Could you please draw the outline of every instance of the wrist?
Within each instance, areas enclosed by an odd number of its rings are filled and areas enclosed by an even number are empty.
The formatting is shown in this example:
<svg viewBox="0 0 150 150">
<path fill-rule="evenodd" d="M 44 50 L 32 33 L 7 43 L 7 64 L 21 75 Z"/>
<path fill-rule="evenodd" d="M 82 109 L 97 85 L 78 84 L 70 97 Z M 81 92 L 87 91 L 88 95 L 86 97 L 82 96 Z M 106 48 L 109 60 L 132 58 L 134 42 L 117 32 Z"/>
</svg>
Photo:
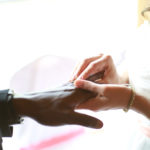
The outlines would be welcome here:
<svg viewBox="0 0 150 150">
<path fill-rule="evenodd" d="M 130 108 L 130 104 L 129 106 L 131 100 L 132 92 L 131 88 L 129 84 L 121 84 L 124 86 L 121 87 L 122 91 L 122 93 L 120 90 L 121 96 L 121 104 L 122 102 L 121 109 L 122 109 L 127 112 Z"/>
<path fill-rule="evenodd" d="M 29 116 L 29 112 L 31 111 L 31 106 L 33 105 L 30 105 L 31 101 L 30 103 L 30 98 L 28 96 L 24 95 L 19 95 L 15 94 L 12 101 L 13 105 L 14 108 L 17 114 L 21 116 Z"/>
<path fill-rule="evenodd" d="M 130 98 L 128 98 L 128 102 L 126 106 L 123 110 L 126 112 L 128 112 L 128 111 L 132 106 L 134 102 L 135 98 L 135 90 L 133 86 L 134 85 L 128 84 L 127 83 L 127 87 L 129 87 L 131 92 L 130 93 Z"/>
</svg>

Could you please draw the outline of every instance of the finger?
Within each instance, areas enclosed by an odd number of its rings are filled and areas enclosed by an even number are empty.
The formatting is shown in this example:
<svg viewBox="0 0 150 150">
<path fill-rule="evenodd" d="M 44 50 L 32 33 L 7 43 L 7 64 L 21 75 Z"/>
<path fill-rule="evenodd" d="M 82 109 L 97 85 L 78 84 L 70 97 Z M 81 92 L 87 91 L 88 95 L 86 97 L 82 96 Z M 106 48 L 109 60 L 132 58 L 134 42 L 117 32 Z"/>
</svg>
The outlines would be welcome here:
<svg viewBox="0 0 150 150">
<path fill-rule="evenodd" d="M 76 80 L 74 84 L 75 84 L 76 87 L 84 89 L 95 93 L 99 93 L 99 94 L 103 92 L 103 86 L 101 84 L 97 84 L 93 82 L 85 80 Z"/>
<path fill-rule="evenodd" d="M 85 59 L 83 62 L 79 63 L 75 70 L 74 74 L 73 75 L 72 80 L 76 80 L 79 76 L 85 69 L 90 63 L 102 57 L 103 55 L 104 54 L 100 54 L 100 55 L 93 57 Z"/>
<path fill-rule="evenodd" d="M 102 79 L 104 75 L 104 72 L 97 72 L 99 73 L 95 73 L 94 75 L 88 77 L 86 80 L 90 81 L 95 82 L 99 80 L 103 80 Z"/>
<path fill-rule="evenodd" d="M 109 82 L 106 76 L 103 76 L 102 78 L 95 80 L 95 83 L 102 84 L 108 84 Z"/>
<path fill-rule="evenodd" d="M 102 121 L 101 121 L 98 119 L 94 117 L 84 114 L 82 114 L 77 112 L 73 112 L 69 114 L 68 118 L 67 123 L 72 124 L 76 124 L 92 128 L 97 128 L 95 129 L 102 128 L 103 124 Z"/>
<path fill-rule="evenodd" d="M 80 64 L 78 64 L 80 63 L 76 64 L 71 76 L 70 81 L 69 79 L 70 82 L 74 81 L 76 76 L 76 72 L 79 67 Z"/>
<path fill-rule="evenodd" d="M 107 67 L 108 63 L 107 62 L 106 57 L 104 54 L 101 58 L 94 61 L 89 64 L 83 72 L 82 70 L 82 72 L 78 78 L 79 79 L 87 79 L 88 77 L 93 75 L 99 72 L 104 72 Z"/>
<path fill-rule="evenodd" d="M 95 83 L 99 83 L 100 84 L 104 83 L 102 79 L 102 78 L 95 80 Z"/>
</svg>

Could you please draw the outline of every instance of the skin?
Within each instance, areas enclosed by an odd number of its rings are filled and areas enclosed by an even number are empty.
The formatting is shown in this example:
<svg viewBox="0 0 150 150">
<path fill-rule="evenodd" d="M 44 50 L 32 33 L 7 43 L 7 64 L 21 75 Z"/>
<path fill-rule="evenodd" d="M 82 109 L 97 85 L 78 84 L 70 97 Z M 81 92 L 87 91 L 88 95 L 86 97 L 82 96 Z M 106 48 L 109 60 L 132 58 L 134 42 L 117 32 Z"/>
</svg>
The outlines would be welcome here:
<svg viewBox="0 0 150 150">
<path fill-rule="evenodd" d="M 79 63 L 75 69 L 73 75 L 71 79 L 71 81 L 75 81 L 77 79 L 84 79 L 84 80 L 90 76 L 95 74 L 99 72 L 103 72 L 103 77 L 96 80 L 98 81 L 95 82 L 103 84 L 102 83 L 120 84 L 127 83 L 128 81 L 128 79 L 119 75 L 114 64 L 112 57 L 109 55 L 100 54 L 100 55 L 94 57 L 88 58 Z M 124 74 L 125 76 L 125 73 Z"/>
<path fill-rule="evenodd" d="M 41 92 L 37 93 L 32 93 L 21 95 L 15 95 L 12 101 L 15 110 L 18 115 L 24 117 L 29 117 L 37 121 L 38 123 L 49 126 L 57 126 L 69 124 L 75 124 L 93 128 L 101 128 L 104 124 L 98 119 L 88 115 L 75 112 L 75 108 L 80 104 L 84 102 L 87 99 L 94 96 L 95 94 L 91 92 L 87 92 L 87 91 L 78 89 L 72 86 L 74 84 L 68 83 L 67 84 L 52 91 Z"/>
<path fill-rule="evenodd" d="M 124 84 L 128 84 L 128 78 L 127 73 L 123 74 L 124 75 L 119 75 L 113 62 L 112 56 L 102 54 L 85 60 L 77 66 L 74 72 L 73 76 L 71 80 L 73 81 L 75 86 L 79 89 L 89 90 L 87 91 L 94 93 L 93 98 L 84 99 L 84 94 L 82 93 L 80 98 L 72 98 L 67 94 L 63 97 L 61 91 L 66 90 L 66 87 L 63 86 L 53 91 L 50 91 L 38 93 L 31 93 L 19 96 L 15 95 L 12 102 L 13 102 L 14 108 L 17 114 L 21 116 L 29 117 L 44 125 L 56 126 L 68 124 L 76 124 L 88 127 L 95 128 L 101 128 L 104 124 L 98 119 L 88 115 L 75 112 L 76 109 L 88 109 L 96 111 L 102 110 L 117 109 L 121 109 L 126 108 L 130 98 L 131 94 L 131 89 Z M 133 104 L 130 109 L 132 109 L 150 118 L 150 104 L 149 100 L 135 92 L 135 99 Z M 97 78 L 91 79 L 95 82 L 88 81 L 91 77 L 91 75 L 99 73 L 101 72 Z"/>
<path fill-rule="evenodd" d="M 97 96 L 79 105 L 78 108 L 83 109 L 88 109 L 96 111 L 104 110 L 117 109 L 121 109 L 126 108 L 129 102 L 129 100 L 131 96 L 131 88 L 125 85 L 129 82 L 128 78 L 127 73 L 120 75 L 119 75 L 113 62 L 112 56 L 108 55 L 100 54 L 98 56 L 86 59 L 81 63 L 78 66 L 75 70 L 72 78 L 75 82 L 74 83 L 76 87 L 88 90 L 97 93 Z M 149 118 L 150 118 L 150 103 L 148 99 L 137 93 L 135 93 L 135 97 L 134 102 L 130 109 L 131 109 L 144 115 Z M 97 79 L 97 83 L 89 82 L 91 81 L 86 81 L 85 79 L 92 74 L 99 72 L 100 71 L 104 72 L 103 78 Z"/>
</svg>

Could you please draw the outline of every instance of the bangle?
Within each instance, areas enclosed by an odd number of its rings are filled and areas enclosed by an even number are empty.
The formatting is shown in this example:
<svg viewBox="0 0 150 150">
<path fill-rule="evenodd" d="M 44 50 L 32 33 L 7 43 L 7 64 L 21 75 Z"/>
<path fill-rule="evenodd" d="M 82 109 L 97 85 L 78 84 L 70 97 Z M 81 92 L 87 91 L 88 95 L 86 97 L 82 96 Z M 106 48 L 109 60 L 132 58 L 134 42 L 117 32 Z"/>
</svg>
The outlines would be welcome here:
<svg viewBox="0 0 150 150">
<path fill-rule="evenodd" d="M 123 112 L 128 112 L 128 111 L 131 107 L 133 104 L 135 97 L 135 91 L 133 85 L 130 84 L 127 86 L 131 88 L 131 94 L 127 107 L 123 109 L 125 111 Z"/>
</svg>

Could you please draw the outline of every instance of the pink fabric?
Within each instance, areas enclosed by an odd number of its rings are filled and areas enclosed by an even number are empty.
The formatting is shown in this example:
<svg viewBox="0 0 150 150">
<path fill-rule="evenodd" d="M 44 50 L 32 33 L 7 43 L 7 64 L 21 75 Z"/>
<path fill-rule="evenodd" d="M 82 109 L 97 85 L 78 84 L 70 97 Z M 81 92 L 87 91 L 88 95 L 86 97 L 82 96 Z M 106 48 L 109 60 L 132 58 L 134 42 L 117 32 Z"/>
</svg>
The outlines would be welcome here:
<svg viewBox="0 0 150 150">
<path fill-rule="evenodd" d="M 22 148 L 19 150 L 41 150 L 46 148 L 50 148 L 55 145 L 61 144 L 61 143 L 69 140 L 75 138 L 73 137 L 79 136 L 79 135 L 84 133 L 84 129 L 82 128 L 76 131 L 73 131 L 59 136 L 55 136 L 52 138 L 45 140 L 43 140 L 36 144 L 28 146 L 28 147 Z"/>
</svg>

